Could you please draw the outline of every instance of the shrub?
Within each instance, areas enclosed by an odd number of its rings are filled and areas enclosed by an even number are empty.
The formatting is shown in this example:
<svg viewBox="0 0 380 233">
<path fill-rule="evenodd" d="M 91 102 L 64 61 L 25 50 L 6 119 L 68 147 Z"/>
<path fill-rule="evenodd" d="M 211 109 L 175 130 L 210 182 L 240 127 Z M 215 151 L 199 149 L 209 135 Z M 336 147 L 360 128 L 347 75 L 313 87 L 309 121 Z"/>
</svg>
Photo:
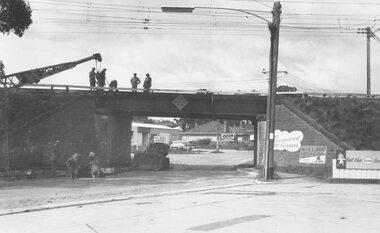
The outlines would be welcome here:
<svg viewBox="0 0 380 233">
<path fill-rule="evenodd" d="M 205 146 L 210 145 L 211 141 L 211 139 L 209 138 L 205 138 L 203 139 L 199 139 L 197 142 L 198 145 L 201 146 Z"/>
</svg>

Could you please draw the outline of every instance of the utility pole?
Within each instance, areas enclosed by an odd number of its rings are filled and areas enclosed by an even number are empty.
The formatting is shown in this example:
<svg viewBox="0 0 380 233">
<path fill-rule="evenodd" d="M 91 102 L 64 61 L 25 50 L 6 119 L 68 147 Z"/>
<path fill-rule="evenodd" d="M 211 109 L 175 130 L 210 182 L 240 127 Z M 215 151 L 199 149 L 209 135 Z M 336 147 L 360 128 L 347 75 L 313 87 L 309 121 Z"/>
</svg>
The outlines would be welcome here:
<svg viewBox="0 0 380 233">
<path fill-rule="evenodd" d="M 281 10 L 281 6 L 280 2 L 275 2 L 273 8 L 273 13 L 272 23 L 268 24 L 271 35 L 270 57 L 269 62 L 270 74 L 269 83 L 269 87 L 267 105 L 266 133 L 265 149 L 264 172 L 264 180 L 273 179 L 274 169 L 274 142 L 275 134 L 274 136 L 275 126 L 275 101 L 277 81 L 277 67 L 278 63 L 279 41 L 280 20 Z"/>
<path fill-rule="evenodd" d="M 360 34 L 366 34 L 367 36 L 367 96 L 370 96 L 371 94 L 371 69 L 370 52 L 370 39 L 373 38 L 379 43 L 380 43 L 380 39 L 375 35 L 374 31 L 372 31 L 371 27 L 368 27 L 364 28 L 359 28 L 357 33 Z M 375 30 L 375 32 L 377 31 L 379 30 Z"/>
<path fill-rule="evenodd" d="M 370 65 L 371 67 L 370 60 L 370 42 L 371 34 L 372 32 L 370 27 L 368 27 L 366 28 L 367 40 L 367 94 L 368 96 L 371 95 L 371 72 Z"/>
</svg>

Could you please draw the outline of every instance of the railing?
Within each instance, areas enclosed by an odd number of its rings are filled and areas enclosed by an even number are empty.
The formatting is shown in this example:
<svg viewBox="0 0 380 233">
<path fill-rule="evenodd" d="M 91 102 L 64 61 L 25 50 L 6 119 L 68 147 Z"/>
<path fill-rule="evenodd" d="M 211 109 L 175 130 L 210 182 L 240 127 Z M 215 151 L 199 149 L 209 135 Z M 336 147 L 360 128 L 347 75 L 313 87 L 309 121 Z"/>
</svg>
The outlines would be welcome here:
<svg viewBox="0 0 380 233">
<path fill-rule="evenodd" d="M 78 85 L 47 84 L 34 84 L 22 86 L 22 89 L 48 89 L 53 90 L 70 92 L 77 91 L 84 91 L 88 92 L 93 91 L 105 91 L 112 92 L 110 91 L 127 92 L 144 92 L 144 89 L 140 88 L 135 89 L 131 88 L 120 87 L 116 88 L 104 87 L 94 87 Z M 205 89 L 197 90 L 169 89 L 149 89 L 149 92 L 160 93 L 167 93 L 190 94 L 229 95 L 247 95 L 266 96 L 269 94 L 266 92 L 245 92 L 241 91 L 235 92 L 219 91 L 203 90 Z M 370 95 L 358 93 L 348 93 L 316 92 L 277 92 L 276 95 L 282 95 L 310 97 L 322 97 L 326 98 L 330 97 L 341 98 L 348 98 L 352 97 L 361 98 L 380 98 L 380 94 L 376 94 Z"/>
<path fill-rule="evenodd" d="M 143 92 L 147 90 L 140 88 L 129 88 L 119 87 L 115 88 L 107 87 L 94 87 L 78 85 L 73 85 L 51 84 L 34 84 L 32 85 L 26 85 L 21 88 L 24 89 L 34 89 L 32 90 L 39 89 L 65 91 L 69 92 L 74 91 L 84 91 L 88 92 L 93 91 L 122 92 Z M 253 92 L 234 92 L 216 91 L 216 92 L 208 90 L 194 90 L 172 89 L 150 89 L 146 92 L 155 93 L 167 93 L 190 94 L 195 94 L 230 95 L 267 95 L 267 93 Z"/>
</svg>

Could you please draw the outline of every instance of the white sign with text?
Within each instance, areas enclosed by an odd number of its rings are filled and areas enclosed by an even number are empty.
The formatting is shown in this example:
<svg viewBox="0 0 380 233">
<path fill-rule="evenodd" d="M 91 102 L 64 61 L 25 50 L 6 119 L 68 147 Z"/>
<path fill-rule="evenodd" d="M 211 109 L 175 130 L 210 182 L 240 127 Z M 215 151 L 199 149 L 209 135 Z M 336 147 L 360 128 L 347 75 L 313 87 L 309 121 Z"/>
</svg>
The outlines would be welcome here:
<svg viewBox="0 0 380 233">
<path fill-rule="evenodd" d="M 295 131 L 287 132 L 288 131 L 275 130 L 274 150 L 285 150 L 290 152 L 294 152 L 298 151 L 301 147 L 301 142 L 303 139 L 303 132 L 299 131 Z"/>
</svg>

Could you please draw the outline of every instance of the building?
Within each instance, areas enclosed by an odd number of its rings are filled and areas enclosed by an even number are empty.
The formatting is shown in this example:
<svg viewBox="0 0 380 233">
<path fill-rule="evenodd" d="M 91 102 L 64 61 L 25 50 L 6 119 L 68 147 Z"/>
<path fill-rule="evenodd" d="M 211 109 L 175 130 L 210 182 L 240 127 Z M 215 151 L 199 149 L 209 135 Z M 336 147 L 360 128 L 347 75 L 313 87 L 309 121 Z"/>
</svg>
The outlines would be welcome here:
<svg viewBox="0 0 380 233">
<path fill-rule="evenodd" d="M 241 127 L 228 127 L 226 121 L 223 123 L 216 121 L 211 121 L 206 123 L 185 131 L 182 134 L 182 140 L 191 141 L 197 141 L 201 139 L 211 139 L 211 141 L 216 142 L 217 140 L 217 135 L 219 134 L 223 141 L 223 138 L 227 137 L 234 141 L 248 141 L 253 140 L 253 128 L 252 124 L 241 125 Z"/>
<path fill-rule="evenodd" d="M 177 127 L 178 128 L 171 128 L 167 126 L 161 125 L 142 123 L 132 122 L 132 141 L 131 139 L 132 146 L 132 151 L 139 150 L 145 150 L 148 145 L 153 142 L 159 142 L 169 144 L 175 140 L 180 140 L 181 129 Z"/>
</svg>

